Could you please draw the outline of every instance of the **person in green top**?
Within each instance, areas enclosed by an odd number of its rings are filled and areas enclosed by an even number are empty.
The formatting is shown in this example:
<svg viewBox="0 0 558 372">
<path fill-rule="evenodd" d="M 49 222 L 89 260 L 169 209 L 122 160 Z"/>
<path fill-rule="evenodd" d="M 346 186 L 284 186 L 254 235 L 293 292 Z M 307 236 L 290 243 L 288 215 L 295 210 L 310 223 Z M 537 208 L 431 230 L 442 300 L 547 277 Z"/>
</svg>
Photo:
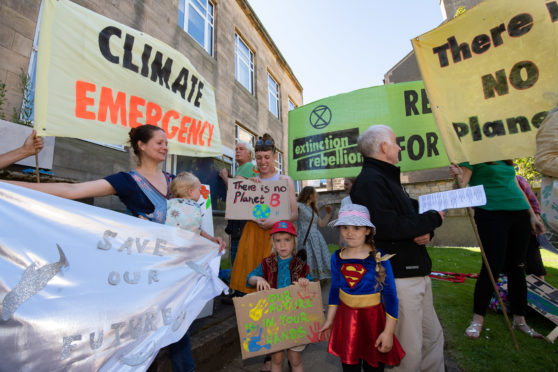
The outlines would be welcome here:
<svg viewBox="0 0 558 372">
<path fill-rule="evenodd" d="M 484 185 L 487 201 L 486 205 L 475 208 L 475 220 L 488 262 L 494 276 L 504 272 L 508 274 L 508 289 L 514 328 L 535 338 L 543 337 L 526 324 L 525 315 L 527 308 L 527 292 L 524 267 L 531 229 L 536 233 L 542 232 L 544 227 L 533 212 L 516 180 L 515 169 L 512 160 L 506 160 L 472 165 L 468 163 L 463 163 L 458 166 L 450 164 L 450 174 L 458 179 L 462 185 Z M 479 338 L 483 326 L 485 314 L 492 295 L 493 290 L 486 267 L 483 262 L 474 292 L 474 312 L 473 319 L 464 334 L 470 338 Z"/>
<path fill-rule="evenodd" d="M 238 165 L 235 175 L 235 177 L 240 177 L 248 179 L 257 176 L 258 172 L 255 165 L 251 162 L 254 156 L 254 149 L 250 144 L 242 141 L 240 141 L 236 144 L 235 151 L 235 159 Z M 230 255 L 231 268 L 233 266 L 237 251 L 240 238 L 246 221 L 238 220 L 229 220 L 225 229 L 225 232 L 231 236 Z M 228 180 L 232 176 L 227 169 L 223 169 L 220 173 L 220 176 L 224 181 L 227 186 Z"/>
</svg>

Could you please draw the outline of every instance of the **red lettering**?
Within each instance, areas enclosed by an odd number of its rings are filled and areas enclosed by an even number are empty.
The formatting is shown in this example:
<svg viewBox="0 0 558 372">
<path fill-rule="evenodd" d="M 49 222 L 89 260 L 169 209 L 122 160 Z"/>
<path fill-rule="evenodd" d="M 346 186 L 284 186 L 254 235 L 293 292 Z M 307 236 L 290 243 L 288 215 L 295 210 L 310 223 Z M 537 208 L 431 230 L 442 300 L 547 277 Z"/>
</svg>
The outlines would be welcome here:
<svg viewBox="0 0 558 372">
<path fill-rule="evenodd" d="M 207 140 L 208 144 L 208 145 L 206 146 L 211 147 L 211 141 L 214 127 L 215 126 L 210 123 L 208 123 L 209 133 L 208 142 Z"/>
<path fill-rule="evenodd" d="M 180 123 L 180 128 L 178 132 L 177 140 L 181 143 L 185 143 L 187 139 L 183 136 L 188 132 L 188 126 L 187 128 L 186 124 L 192 122 L 192 118 L 191 118 L 187 116 L 183 116 Z"/>
<path fill-rule="evenodd" d="M 158 125 L 158 123 L 161 118 L 162 114 L 162 110 L 160 106 L 155 103 L 151 102 L 147 102 L 146 111 L 146 124 Z"/>
<path fill-rule="evenodd" d="M 137 119 L 144 117 L 142 112 L 138 110 L 138 106 L 144 106 L 145 104 L 145 99 L 135 96 L 131 95 L 133 96 L 130 96 L 129 111 L 129 126 L 132 128 L 137 127 L 143 125 L 143 123 L 138 122 Z"/>
<path fill-rule="evenodd" d="M 271 195 L 270 201 L 270 205 L 271 207 L 275 207 L 279 206 L 280 203 L 279 194 L 275 193 Z"/>
<path fill-rule="evenodd" d="M 180 128 L 176 126 L 172 126 L 172 130 L 170 133 L 168 126 L 169 126 L 169 122 L 171 118 L 176 119 L 178 119 L 180 116 L 176 111 L 170 110 L 165 113 L 165 114 L 162 119 L 161 124 L 162 129 L 167 133 L 167 137 L 170 141 L 175 136 L 179 129 Z"/>
<path fill-rule="evenodd" d="M 87 92 L 95 92 L 96 88 L 95 84 L 90 83 L 82 81 L 76 81 L 76 92 L 75 117 L 90 120 L 95 120 L 95 113 L 87 111 L 87 107 L 94 105 L 95 101 L 94 98 L 87 97 Z"/>
<path fill-rule="evenodd" d="M 204 132 L 206 127 L 207 127 L 209 123 L 206 121 L 205 121 L 202 128 L 199 132 L 199 144 L 200 146 L 204 146 L 203 135 Z"/>
<path fill-rule="evenodd" d="M 193 119 L 189 129 L 187 141 L 188 144 L 192 143 L 192 138 L 193 140 L 193 144 L 197 146 L 197 143 L 201 127 L 202 127 L 202 121 Z"/>
<path fill-rule="evenodd" d="M 98 120 L 102 122 L 106 122 L 107 116 L 107 112 L 110 112 L 110 119 L 112 124 L 117 124 L 118 120 L 118 115 L 120 112 L 120 121 L 121 125 L 125 127 L 127 126 L 126 111 L 126 96 L 124 92 L 118 92 L 115 99 L 113 101 L 112 89 L 107 87 L 102 87 L 101 92 L 99 104 L 98 116 Z"/>
</svg>

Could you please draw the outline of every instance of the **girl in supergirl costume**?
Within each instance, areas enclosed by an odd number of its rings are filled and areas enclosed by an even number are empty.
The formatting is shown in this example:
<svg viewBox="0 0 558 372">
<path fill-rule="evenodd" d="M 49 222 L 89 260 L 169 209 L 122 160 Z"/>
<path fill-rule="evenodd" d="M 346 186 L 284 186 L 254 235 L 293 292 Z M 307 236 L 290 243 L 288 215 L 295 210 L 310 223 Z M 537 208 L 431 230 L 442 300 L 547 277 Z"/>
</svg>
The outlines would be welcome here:
<svg viewBox="0 0 558 372">
<path fill-rule="evenodd" d="M 324 336 L 330 332 L 328 351 L 341 359 L 344 371 L 383 371 L 385 365 L 398 365 L 405 354 L 394 333 L 398 312 L 398 302 L 392 269 L 388 259 L 393 255 L 384 255 L 375 248 L 373 237 L 375 230 L 367 208 L 361 205 L 354 204 L 349 200 L 344 200 L 337 220 L 331 222 L 329 226 L 338 227 L 344 242 L 344 247 L 333 254 L 331 259 L 332 281 L 329 297 L 329 306 L 326 320 L 320 331 Z"/>
<path fill-rule="evenodd" d="M 249 274 L 247 280 L 247 285 L 252 286 L 256 286 L 258 291 L 286 287 L 296 283 L 304 287 L 307 286 L 312 279 L 309 267 L 299 256 L 292 254 L 296 252 L 296 239 L 297 233 L 293 224 L 289 221 L 279 221 L 273 225 L 270 233 L 272 244 L 272 255 L 263 259 L 258 267 Z M 302 355 L 305 345 L 292 347 L 287 352 L 292 372 L 303 372 L 302 359 Z M 271 372 L 281 372 L 284 359 L 284 351 L 282 350 L 271 354 Z"/>
</svg>

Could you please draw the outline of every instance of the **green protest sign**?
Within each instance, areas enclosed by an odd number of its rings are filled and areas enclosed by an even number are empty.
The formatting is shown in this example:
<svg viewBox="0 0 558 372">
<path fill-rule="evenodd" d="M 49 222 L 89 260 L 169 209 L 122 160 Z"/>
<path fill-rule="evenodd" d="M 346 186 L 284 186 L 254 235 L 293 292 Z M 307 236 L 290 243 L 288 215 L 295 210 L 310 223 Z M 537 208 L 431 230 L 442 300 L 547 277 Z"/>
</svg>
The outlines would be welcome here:
<svg viewBox="0 0 558 372">
<path fill-rule="evenodd" d="M 417 81 L 366 88 L 322 99 L 300 107 L 289 112 L 289 127 L 288 131 L 289 149 L 289 176 L 296 180 L 347 177 L 355 177 L 360 171 L 363 159 L 357 150 L 357 139 L 370 125 L 383 124 L 390 126 L 395 132 L 401 150 L 401 160 L 398 164 L 403 172 L 442 167 L 449 164 L 445 149 L 439 135 L 422 81 Z"/>
</svg>

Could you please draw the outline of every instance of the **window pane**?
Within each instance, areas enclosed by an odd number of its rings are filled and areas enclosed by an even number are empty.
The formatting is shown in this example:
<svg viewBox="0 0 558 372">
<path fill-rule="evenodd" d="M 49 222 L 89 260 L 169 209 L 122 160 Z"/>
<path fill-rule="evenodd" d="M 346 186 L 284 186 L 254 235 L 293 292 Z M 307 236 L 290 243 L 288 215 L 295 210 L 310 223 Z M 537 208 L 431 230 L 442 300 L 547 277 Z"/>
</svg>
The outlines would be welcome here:
<svg viewBox="0 0 558 372">
<path fill-rule="evenodd" d="M 254 142 L 254 135 L 243 128 L 239 126 L 237 126 L 237 137 L 235 142 L 239 142 L 240 141 L 252 144 L 253 146 Z"/>
<path fill-rule="evenodd" d="M 214 8 L 211 2 L 207 0 L 179 0 L 178 12 L 179 20 L 178 22 L 179 26 L 186 30 L 190 36 L 200 44 L 208 53 L 212 55 L 213 45 L 213 12 Z M 184 10 L 185 2 L 187 5 L 187 10 L 186 15 Z M 187 20 L 183 20 L 186 16 Z"/>
<path fill-rule="evenodd" d="M 185 0 L 179 0 L 178 9 L 178 26 L 182 29 L 184 29 L 184 25 L 185 7 Z"/>
<path fill-rule="evenodd" d="M 202 12 L 203 10 L 204 12 L 207 7 L 207 0 L 194 0 L 193 2 L 197 8 L 198 7 Z"/>
<path fill-rule="evenodd" d="M 202 46 L 204 46 L 204 26 L 205 28 L 204 20 L 196 10 L 190 5 L 189 9 L 188 20 L 188 33 Z"/>
<path fill-rule="evenodd" d="M 278 151 L 277 154 L 276 167 L 278 170 L 280 174 L 284 174 L 283 165 L 283 155 L 282 153 Z"/>
<path fill-rule="evenodd" d="M 236 78 L 249 92 L 253 94 L 253 53 L 242 40 L 237 34 L 235 37 L 235 55 L 236 53 L 235 64 Z"/>
<path fill-rule="evenodd" d="M 269 98 L 269 110 L 277 117 L 278 115 L 277 110 L 277 106 L 275 98 L 270 91 Z"/>
<path fill-rule="evenodd" d="M 237 80 L 245 87 L 250 91 L 251 91 L 249 76 L 249 73 L 245 65 L 241 63 L 240 62 L 238 67 L 237 74 Z"/>
<path fill-rule="evenodd" d="M 296 107 L 293 102 L 289 99 L 288 102 L 289 107 L 289 111 L 294 110 Z"/>
<path fill-rule="evenodd" d="M 279 100 L 278 85 L 270 75 L 268 75 L 268 93 L 269 109 L 278 119 L 279 117 Z"/>
<path fill-rule="evenodd" d="M 208 31 L 208 44 L 206 49 L 209 54 L 212 55 L 213 55 L 212 51 L 213 37 L 213 29 L 210 25 Z"/>
</svg>

